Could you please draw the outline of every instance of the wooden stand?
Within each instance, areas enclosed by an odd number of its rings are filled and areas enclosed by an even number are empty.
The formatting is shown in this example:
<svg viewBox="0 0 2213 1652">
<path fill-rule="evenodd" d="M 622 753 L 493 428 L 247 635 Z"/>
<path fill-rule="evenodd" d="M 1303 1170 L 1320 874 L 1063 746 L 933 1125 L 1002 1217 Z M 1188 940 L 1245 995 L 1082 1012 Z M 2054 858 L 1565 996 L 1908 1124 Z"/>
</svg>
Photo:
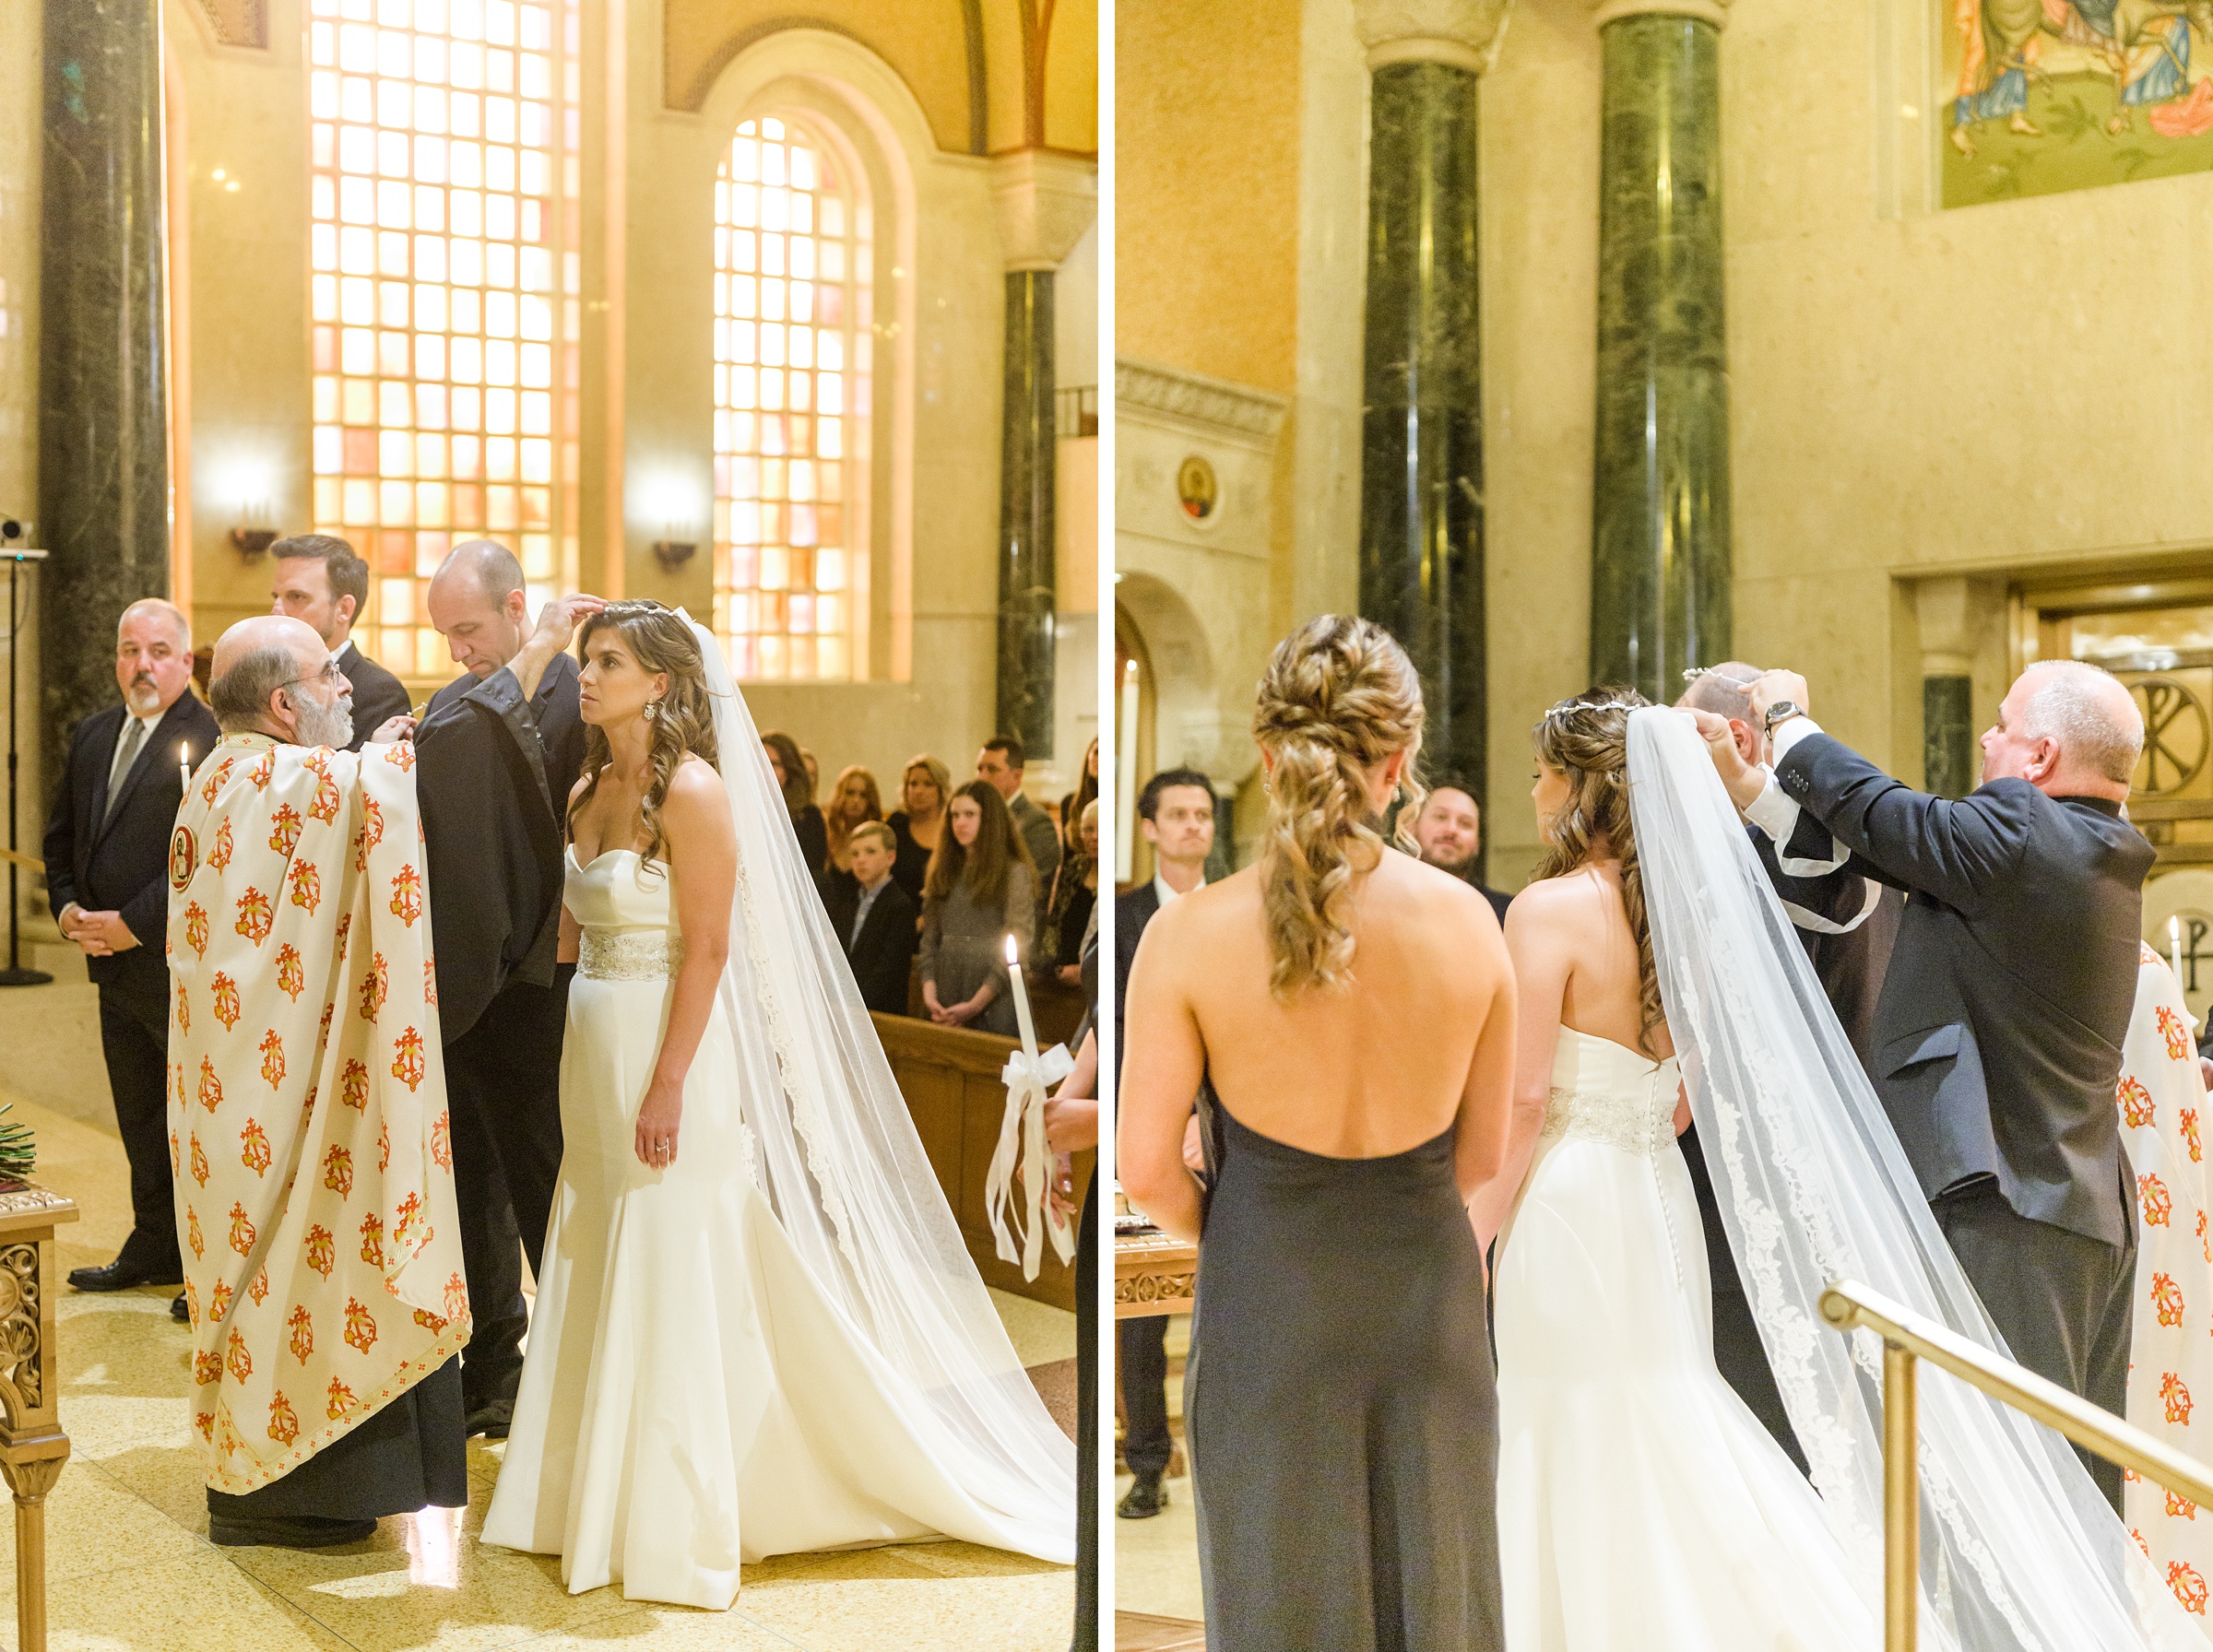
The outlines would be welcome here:
<svg viewBox="0 0 2213 1652">
<path fill-rule="evenodd" d="M 44 1502 L 68 1457 L 69 1444 L 58 1420 L 59 1371 L 56 1355 L 53 1292 L 58 1281 L 54 1259 L 55 1226 L 78 1218 L 74 1201 L 34 1185 L 0 1180 L 0 1472 L 14 1494 L 19 1652 L 46 1652 Z"/>
<path fill-rule="evenodd" d="M 1154 1229 L 1116 1236 L 1115 1316 L 1117 1319 L 1190 1313 L 1193 1307 L 1199 1246 Z"/>
</svg>

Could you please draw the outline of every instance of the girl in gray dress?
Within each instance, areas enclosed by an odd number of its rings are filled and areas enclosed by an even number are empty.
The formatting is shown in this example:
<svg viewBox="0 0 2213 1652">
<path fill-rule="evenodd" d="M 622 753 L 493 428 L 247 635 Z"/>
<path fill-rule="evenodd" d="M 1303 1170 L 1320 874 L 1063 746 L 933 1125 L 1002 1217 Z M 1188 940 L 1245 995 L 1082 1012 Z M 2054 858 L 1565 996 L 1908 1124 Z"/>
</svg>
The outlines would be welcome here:
<svg viewBox="0 0 2213 1652">
<path fill-rule="evenodd" d="M 1003 946 L 1010 932 L 1024 943 L 1034 933 L 1036 877 L 1003 800 L 989 783 L 976 780 L 955 792 L 927 876 L 919 968 L 925 1006 L 933 1021 L 1011 1036 L 1018 1032 Z"/>
</svg>

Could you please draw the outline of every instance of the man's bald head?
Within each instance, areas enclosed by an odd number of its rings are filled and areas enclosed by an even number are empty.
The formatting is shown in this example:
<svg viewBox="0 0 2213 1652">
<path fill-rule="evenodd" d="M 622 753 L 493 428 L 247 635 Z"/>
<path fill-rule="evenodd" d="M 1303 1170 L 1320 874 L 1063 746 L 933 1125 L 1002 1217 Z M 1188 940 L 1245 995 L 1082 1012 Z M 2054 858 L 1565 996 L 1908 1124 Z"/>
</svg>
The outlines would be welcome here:
<svg viewBox="0 0 2213 1652">
<path fill-rule="evenodd" d="M 256 616 L 235 623 L 219 638 L 212 663 L 209 702 L 224 733 L 261 732 L 301 744 L 344 746 L 350 740 L 349 688 L 341 676 L 326 685 L 325 678 L 331 664 L 326 645 L 314 629 L 300 620 L 275 614 Z"/>
<path fill-rule="evenodd" d="M 474 538 L 455 546 L 432 579 L 425 597 L 432 623 L 446 639 L 454 660 L 482 680 L 504 666 L 519 652 L 528 633 L 523 569 L 511 551 L 492 540 Z"/>
<path fill-rule="evenodd" d="M 1738 660 L 1708 667 L 1692 680 L 1675 703 L 1681 707 L 1707 711 L 1733 720 L 1750 722 L 1752 714 L 1748 687 L 1762 675 L 1761 668 Z"/>
<path fill-rule="evenodd" d="M 192 653 L 192 632 L 189 620 L 180 608 L 164 598 L 150 597 L 133 602 L 124 609 L 118 622 L 118 641 L 143 622 L 165 626 L 176 652 L 188 655 Z"/>
<path fill-rule="evenodd" d="M 2018 776 L 2054 796 L 2083 796 L 2125 800 L 2144 740 L 2143 720 L 2127 690 L 2107 672 L 2082 662 L 2065 660 L 2033 664 L 2017 679 L 2001 705 L 1996 724 L 1982 738 L 1984 781 Z"/>
</svg>

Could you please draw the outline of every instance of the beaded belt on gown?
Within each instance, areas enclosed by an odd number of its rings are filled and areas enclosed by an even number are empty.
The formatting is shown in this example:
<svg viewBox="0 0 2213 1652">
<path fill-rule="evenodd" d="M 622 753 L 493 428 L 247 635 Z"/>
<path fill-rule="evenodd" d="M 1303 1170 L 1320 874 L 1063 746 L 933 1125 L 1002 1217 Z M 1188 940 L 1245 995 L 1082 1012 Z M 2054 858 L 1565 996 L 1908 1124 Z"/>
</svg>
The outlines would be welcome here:
<svg viewBox="0 0 2213 1652">
<path fill-rule="evenodd" d="M 1593 1094 L 1556 1087 L 1551 1090 L 1541 1140 L 1568 1136 L 1596 1140 L 1633 1154 L 1650 1157 L 1675 1143 L 1673 1100 L 1663 1110 L 1653 1094 Z"/>
<path fill-rule="evenodd" d="M 675 976 L 684 957 L 681 938 L 657 929 L 609 929 L 586 927 L 582 932 L 577 974 L 586 978 L 624 981 L 662 981 Z"/>
</svg>

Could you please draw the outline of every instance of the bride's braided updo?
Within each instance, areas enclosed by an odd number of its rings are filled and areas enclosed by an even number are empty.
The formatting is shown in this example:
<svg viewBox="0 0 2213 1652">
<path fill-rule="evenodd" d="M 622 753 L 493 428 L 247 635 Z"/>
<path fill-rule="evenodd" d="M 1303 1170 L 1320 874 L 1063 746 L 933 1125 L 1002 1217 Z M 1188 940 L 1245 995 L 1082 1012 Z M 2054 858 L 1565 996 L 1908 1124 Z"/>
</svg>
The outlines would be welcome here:
<svg viewBox="0 0 2213 1652">
<path fill-rule="evenodd" d="M 1417 853 L 1408 829 L 1425 796 L 1414 775 L 1425 716 L 1418 675 L 1403 650 L 1385 630 L 1364 619 L 1326 614 L 1306 623 L 1279 644 L 1260 682 L 1253 726 L 1256 742 L 1274 759 L 1269 785 L 1270 808 L 1260 862 L 1272 960 L 1271 986 L 1280 999 L 1308 986 L 1335 987 L 1347 981 L 1355 946 L 1349 925 L 1353 878 L 1377 865 L 1384 845 L 1371 810 L 1367 771 L 1401 750 L 1408 754 L 1396 835 L 1400 846 Z"/>
<path fill-rule="evenodd" d="M 1536 880 L 1560 877 L 1590 862 L 1596 843 L 1620 860 L 1623 905 L 1638 950 L 1640 1013 L 1639 1044 L 1650 1054 L 1649 1036 L 1664 1020 L 1632 821 L 1627 757 L 1627 735 L 1630 713 L 1650 703 L 1635 690 L 1620 687 L 1597 687 L 1556 704 L 1532 733 L 1535 753 L 1546 765 L 1565 774 L 1570 790 L 1564 807 L 1544 828 L 1549 849 L 1533 875 Z"/>
</svg>

